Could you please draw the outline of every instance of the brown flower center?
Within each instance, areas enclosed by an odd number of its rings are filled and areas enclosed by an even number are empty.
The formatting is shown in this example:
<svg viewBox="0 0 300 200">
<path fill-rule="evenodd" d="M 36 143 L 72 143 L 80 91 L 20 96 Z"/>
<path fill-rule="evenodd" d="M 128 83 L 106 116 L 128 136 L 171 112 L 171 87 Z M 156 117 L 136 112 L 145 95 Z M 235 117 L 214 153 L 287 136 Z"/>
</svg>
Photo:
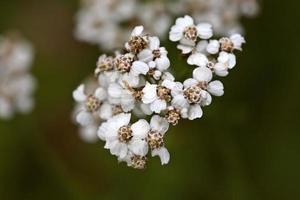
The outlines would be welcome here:
<svg viewBox="0 0 300 200">
<path fill-rule="evenodd" d="M 178 124 L 178 123 L 181 118 L 180 111 L 174 108 L 170 109 L 168 109 L 166 114 L 165 117 L 165 118 L 168 122 L 169 123 L 173 125 L 174 126 Z"/>
<path fill-rule="evenodd" d="M 134 60 L 134 56 L 131 54 L 124 54 L 126 55 L 121 55 L 116 58 L 115 61 L 115 65 L 117 70 L 123 73 L 128 72 L 130 71 L 132 64 Z"/>
<path fill-rule="evenodd" d="M 147 139 L 146 139 L 149 145 L 152 150 L 155 149 L 157 149 L 163 146 L 164 146 L 164 142 L 163 137 L 159 132 L 155 131 L 150 131 L 152 132 L 148 133 Z"/>
<path fill-rule="evenodd" d="M 93 95 L 89 95 L 87 98 L 86 103 L 86 107 L 89 112 L 94 112 L 98 110 L 101 104 L 101 101 Z"/>
<path fill-rule="evenodd" d="M 95 76 L 99 76 L 99 75 L 101 72 L 113 70 L 114 64 L 114 59 L 111 57 L 107 57 L 105 58 L 104 58 L 100 60 L 99 61 L 97 64 L 97 68 L 95 70 Z"/>
<path fill-rule="evenodd" d="M 161 57 L 161 55 L 160 51 L 158 48 L 157 50 L 153 50 L 152 55 L 153 53 L 154 59 L 156 59 Z"/>
<path fill-rule="evenodd" d="M 190 27 L 186 27 L 184 31 L 184 37 L 188 40 L 195 42 L 197 41 L 198 33 L 197 28 L 194 26 L 188 26 Z"/>
<path fill-rule="evenodd" d="M 139 36 L 135 36 L 133 37 L 132 37 L 128 43 L 129 47 L 129 49 L 128 50 L 133 53 L 138 53 L 144 49 L 147 48 L 148 44 L 146 37 Z"/>
<path fill-rule="evenodd" d="M 224 37 L 219 40 L 219 41 L 221 45 L 221 47 L 220 47 L 222 51 L 231 52 L 233 51 L 234 47 L 234 45 L 231 40 L 227 37 Z"/>
<path fill-rule="evenodd" d="M 144 157 L 136 155 L 135 154 L 132 158 L 131 156 L 131 162 L 132 162 L 131 166 L 135 169 L 145 169 L 146 165 L 147 157 L 144 156 Z"/>
<path fill-rule="evenodd" d="M 132 137 L 132 131 L 130 127 L 131 126 L 121 126 L 123 127 L 119 128 L 118 133 L 118 137 L 119 141 L 125 143 L 129 142 Z"/>
<path fill-rule="evenodd" d="M 187 99 L 189 103 L 193 104 L 200 103 L 201 99 L 201 88 L 198 86 L 193 86 L 191 87 L 190 87 L 186 89 L 185 88 L 184 95 L 186 99 Z"/>
<path fill-rule="evenodd" d="M 115 105 L 117 106 L 114 106 L 112 110 L 113 116 L 117 115 L 124 112 L 123 111 L 123 110 L 121 106 L 119 105 Z"/>
<path fill-rule="evenodd" d="M 171 90 L 163 86 L 158 86 L 157 89 L 157 94 L 159 98 L 168 102 L 172 101 L 171 100 Z"/>
</svg>

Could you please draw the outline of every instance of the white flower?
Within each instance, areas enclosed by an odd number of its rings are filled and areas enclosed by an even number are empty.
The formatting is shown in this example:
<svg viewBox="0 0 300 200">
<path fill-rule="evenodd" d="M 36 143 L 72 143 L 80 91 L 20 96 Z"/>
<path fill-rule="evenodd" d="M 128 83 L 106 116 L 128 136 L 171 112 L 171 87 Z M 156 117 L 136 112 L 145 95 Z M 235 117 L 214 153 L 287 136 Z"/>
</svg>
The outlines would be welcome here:
<svg viewBox="0 0 300 200">
<path fill-rule="evenodd" d="M 184 83 L 184 88 L 180 91 L 176 93 L 173 93 L 172 105 L 178 109 L 182 111 L 182 118 L 189 118 L 191 121 L 197 118 L 201 118 L 203 113 L 201 107 L 202 106 L 207 106 L 211 104 L 212 99 L 211 94 L 217 96 L 222 96 L 224 92 L 223 89 L 223 84 L 219 81 L 212 81 L 211 83 L 212 78 L 212 74 L 211 70 L 206 67 L 199 67 L 194 70 L 193 74 L 193 78 L 187 79 Z"/>
<path fill-rule="evenodd" d="M 247 42 L 245 40 L 240 34 L 232 34 L 234 35 L 230 36 L 230 40 L 232 41 L 234 49 L 241 50 L 242 50 L 242 45 Z"/>
<path fill-rule="evenodd" d="M 159 156 L 161 161 L 161 165 L 168 164 L 168 163 L 170 159 L 170 155 L 168 151 L 165 147 L 163 138 L 165 134 L 169 128 L 169 123 L 163 118 L 157 115 L 155 115 L 151 118 L 150 125 L 150 130 L 147 137 L 147 140 L 150 147 L 152 156 Z"/>
<path fill-rule="evenodd" d="M 212 25 L 208 23 L 201 23 L 197 25 L 197 29 L 199 33 L 199 37 L 202 39 L 208 39 L 212 37 L 213 36 Z"/>
<path fill-rule="evenodd" d="M 225 52 L 224 51 L 220 53 L 217 60 L 219 61 L 214 65 L 214 67 L 213 68 L 216 75 L 223 77 L 228 75 L 228 70 L 234 68 L 236 64 L 236 58 L 234 54 Z"/>
<path fill-rule="evenodd" d="M 213 54 L 217 54 L 219 52 L 220 46 L 219 41 L 217 40 L 210 40 L 208 44 L 206 49 L 208 53 Z"/>
<path fill-rule="evenodd" d="M 117 156 L 121 159 L 126 158 L 128 151 L 132 151 L 135 155 L 145 156 L 148 152 L 148 147 L 147 142 L 143 139 L 149 131 L 150 127 L 146 120 L 140 120 L 130 126 L 130 122 L 131 114 L 120 114 L 113 117 L 106 122 L 101 125 L 98 131 L 98 136 L 106 141 L 105 148 L 110 150 L 111 154 Z"/>
<path fill-rule="evenodd" d="M 172 26 L 171 30 L 169 34 L 169 38 L 170 40 L 175 42 L 176 41 L 187 40 L 192 42 L 196 42 L 198 37 L 202 39 L 208 39 L 213 35 L 212 31 L 212 27 L 210 24 L 206 23 L 201 23 L 196 26 L 194 23 L 194 19 L 187 15 L 185 16 L 176 20 L 176 25 Z"/>
<path fill-rule="evenodd" d="M 115 59 L 115 64 L 116 70 L 118 70 L 121 74 L 119 79 L 119 83 L 122 85 L 125 81 L 129 86 L 133 87 L 137 87 L 140 81 L 140 79 L 139 75 L 145 75 L 149 72 L 149 67 L 147 63 L 140 61 L 134 61 L 135 55 L 131 53 L 128 53 L 123 55 L 118 55 Z"/>
<path fill-rule="evenodd" d="M 80 109 L 78 109 L 78 111 L 76 115 L 76 121 L 82 126 L 87 126 L 93 123 L 94 121 L 94 117 L 93 115 L 95 114 L 99 116 L 101 108 L 102 101 L 103 101 L 107 98 L 106 91 L 102 88 L 100 87 L 95 90 L 94 94 L 88 95 L 85 94 L 84 89 L 85 91 L 85 87 L 84 85 L 80 85 L 73 93 L 73 97 L 76 102 L 80 104 Z"/>
<path fill-rule="evenodd" d="M 128 112 L 132 110 L 133 109 L 135 105 L 135 101 L 134 97 L 132 93 L 126 89 L 124 89 L 121 85 L 117 83 L 112 83 L 108 88 L 108 101 L 112 104 L 119 104 L 124 112 Z"/>
<path fill-rule="evenodd" d="M 160 47 L 160 42 L 158 37 L 149 37 L 149 46 L 148 48 L 141 51 L 138 55 L 139 60 L 147 63 L 151 61 L 154 61 L 156 65 L 155 64 L 155 68 L 156 68 L 162 72 L 168 69 L 170 65 L 170 62 L 168 57 L 167 56 L 168 53 L 164 47 Z"/>
<path fill-rule="evenodd" d="M 190 65 L 195 65 L 200 67 L 204 67 L 207 66 L 207 65 L 209 61 L 206 55 L 205 55 L 201 53 L 193 53 L 195 54 L 191 54 L 188 59 L 187 62 Z"/>
<path fill-rule="evenodd" d="M 147 83 L 145 87 L 144 87 L 142 91 L 143 95 L 142 98 L 142 102 L 146 104 L 150 104 L 150 110 L 156 113 L 159 113 L 167 108 L 167 104 L 171 101 L 171 95 L 172 91 L 176 85 L 176 83 L 172 81 L 168 80 L 164 80 L 160 85 L 152 84 Z"/>
<path fill-rule="evenodd" d="M 115 83 L 120 79 L 121 75 L 119 71 L 106 71 L 101 73 L 100 73 L 98 77 L 98 79 L 99 85 L 100 85 L 104 88 L 108 88 L 110 84 Z"/>
<path fill-rule="evenodd" d="M 142 26 L 136 26 L 133 30 L 131 34 L 131 35 L 130 39 L 125 45 L 126 50 L 132 53 L 136 54 L 140 52 L 146 48 L 147 48 L 149 44 L 148 38 L 149 37 L 143 34 L 144 27 Z"/>
</svg>

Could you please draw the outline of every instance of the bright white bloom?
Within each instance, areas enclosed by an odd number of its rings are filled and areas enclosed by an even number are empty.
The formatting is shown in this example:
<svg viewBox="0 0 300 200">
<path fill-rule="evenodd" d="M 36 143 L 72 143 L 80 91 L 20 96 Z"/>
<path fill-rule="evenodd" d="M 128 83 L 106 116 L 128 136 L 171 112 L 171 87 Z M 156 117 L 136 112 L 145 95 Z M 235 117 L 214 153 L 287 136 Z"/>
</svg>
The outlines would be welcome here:
<svg viewBox="0 0 300 200">
<path fill-rule="evenodd" d="M 236 58 L 234 54 L 225 52 L 221 52 L 219 55 L 218 60 L 217 58 L 218 62 L 213 66 L 213 69 L 216 75 L 223 77 L 228 75 L 228 70 L 234 68 L 236 64 Z"/>
<path fill-rule="evenodd" d="M 172 101 L 172 105 L 177 108 L 186 112 L 182 116 L 183 118 L 188 117 L 191 121 L 197 118 L 201 118 L 203 113 L 201 107 L 202 106 L 207 106 L 211 104 L 212 99 L 211 94 L 217 96 L 222 96 L 224 92 L 223 85 L 220 81 L 212 81 L 211 83 L 212 78 L 212 74 L 211 70 L 205 67 L 199 67 L 194 70 L 193 74 L 193 78 L 187 79 L 183 84 L 184 86 L 182 92 L 173 93 L 174 97 Z"/>
<path fill-rule="evenodd" d="M 220 44 L 218 40 L 210 40 L 208 44 L 206 49 L 209 54 L 216 54 L 218 53 L 220 48 Z"/>
<path fill-rule="evenodd" d="M 234 35 L 230 36 L 230 40 L 232 41 L 234 49 L 241 50 L 242 50 L 242 45 L 247 42 L 245 41 L 244 37 L 239 34 L 232 34 Z"/>
<path fill-rule="evenodd" d="M 209 61 L 206 55 L 201 53 L 193 53 L 195 54 L 191 54 L 188 59 L 187 62 L 190 65 L 195 65 L 200 67 L 204 67 L 207 66 L 207 65 Z"/>
<path fill-rule="evenodd" d="M 196 41 L 198 37 L 202 39 L 208 39 L 213 36 L 212 30 L 212 26 L 209 24 L 205 23 L 201 23 L 196 26 L 194 23 L 194 19 L 187 15 L 185 17 L 179 18 L 176 20 L 176 24 L 172 27 L 170 32 L 169 34 L 169 38 L 170 40 L 176 42 L 174 41 L 188 40 L 186 41 L 196 42 Z"/>
<path fill-rule="evenodd" d="M 177 83 L 168 80 L 164 80 L 161 84 L 162 85 L 149 84 L 148 82 L 142 91 L 143 95 L 142 96 L 142 102 L 145 104 L 150 104 L 150 110 L 156 113 L 159 113 L 167 108 L 167 104 L 171 101 L 172 96 L 171 95 L 172 91 L 176 84 Z"/>
<path fill-rule="evenodd" d="M 168 53 L 164 47 L 160 47 L 160 41 L 158 37 L 149 37 L 149 46 L 148 48 L 141 51 L 138 55 L 139 60 L 148 63 L 154 60 L 155 64 L 155 67 L 152 67 L 153 70 L 155 68 L 162 72 L 168 69 L 170 65 L 170 62 L 168 57 L 167 56 Z"/>
<path fill-rule="evenodd" d="M 140 120 L 134 124 L 130 125 L 131 114 L 120 114 L 113 117 L 106 122 L 101 125 L 98 132 L 98 136 L 106 141 L 105 148 L 110 150 L 111 154 L 117 156 L 121 159 L 124 159 L 127 155 L 129 150 L 130 151 L 137 155 L 141 156 L 145 156 L 148 152 L 148 148 L 147 141 L 143 140 L 149 131 L 149 124 L 144 120 Z"/>
<path fill-rule="evenodd" d="M 102 88 L 101 87 L 97 88 L 93 94 L 87 95 L 85 93 L 85 87 L 84 85 L 80 85 L 73 93 L 73 97 L 76 102 L 80 104 L 80 105 L 77 111 L 76 118 L 77 123 L 78 123 L 82 126 L 87 126 L 94 123 L 95 117 L 99 117 L 100 116 L 102 100 L 103 101 L 105 100 L 107 96 L 106 91 Z"/>
<path fill-rule="evenodd" d="M 146 139 L 150 147 L 152 156 L 159 156 L 161 161 L 161 165 L 168 164 L 168 163 L 170 159 L 170 155 L 167 149 L 165 148 L 164 143 L 164 136 L 166 132 L 167 132 L 169 128 L 169 124 L 166 119 L 163 118 L 157 115 L 155 115 L 151 118 L 150 125 L 150 130 Z"/>
</svg>

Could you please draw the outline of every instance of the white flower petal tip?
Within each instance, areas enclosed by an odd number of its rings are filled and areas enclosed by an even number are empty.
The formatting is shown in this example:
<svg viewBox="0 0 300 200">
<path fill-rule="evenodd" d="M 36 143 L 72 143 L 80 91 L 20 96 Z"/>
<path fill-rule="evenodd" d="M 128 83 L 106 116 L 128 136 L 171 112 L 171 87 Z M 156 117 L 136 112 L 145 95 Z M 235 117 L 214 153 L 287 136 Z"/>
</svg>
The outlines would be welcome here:
<svg viewBox="0 0 300 200">
<path fill-rule="evenodd" d="M 162 148 L 152 150 L 152 157 L 156 156 L 160 156 L 159 157 L 161 161 L 161 164 L 164 165 L 168 164 L 170 160 L 170 155 L 168 151 L 165 147 L 160 147 Z"/>
</svg>

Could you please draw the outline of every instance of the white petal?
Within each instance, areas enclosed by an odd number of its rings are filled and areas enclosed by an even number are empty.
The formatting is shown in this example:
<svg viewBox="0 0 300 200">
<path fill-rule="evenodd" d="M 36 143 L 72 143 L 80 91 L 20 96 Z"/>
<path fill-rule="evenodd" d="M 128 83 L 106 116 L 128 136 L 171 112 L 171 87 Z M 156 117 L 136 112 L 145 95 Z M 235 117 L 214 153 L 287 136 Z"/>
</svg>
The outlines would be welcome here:
<svg viewBox="0 0 300 200">
<path fill-rule="evenodd" d="M 80 125 L 85 126 L 89 125 L 89 124 L 93 123 L 93 118 L 91 113 L 84 111 L 82 111 L 78 113 L 76 117 L 76 120 Z"/>
<path fill-rule="evenodd" d="M 148 122 L 146 120 L 142 119 L 140 119 L 140 120 L 134 123 L 134 125 L 133 123 L 131 127 L 132 131 L 132 134 L 133 136 L 138 138 L 143 139 L 146 137 L 150 130 L 150 126 Z"/>
<path fill-rule="evenodd" d="M 179 30 L 171 29 L 171 32 L 169 34 L 169 39 L 174 42 L 178 41 L 183 37 L 183 33 L 182 30 Z"/>
<path fill-rule="evenodd" d="M 173 97 L 172 102 L 172 106 L 173 106 L 178 109 L 182 109 L 188 107 L 189 105 L 188 101 L 186 99 L 183 95 L 175 95 L 177 96 Z"/>
<path fill-rule="evenodd" d="M 152 157 L 157 156 L 159 156 L 161 161 L 162 166 L 163 165 L 168 164 L 170 159 L 170 155 L 168 151 L 165 147 L 160 147 L 162 148 L 152 150 Z"/>
<path fill-rule="evenodd" d="M 207 66 L 208 60 L 206 56 L 204 54 L 200 53 L 195 53 L 191 55 L 190 55 L 187 61 L 189 65 L 196 65 L 200 67 L 204 67 Z"/>
<path fill-rule="evenodd" d="M 192 52 L 194 48 L 195 47 L 191 46 L 179 44 L 178 46 L 177 44 L 177 49 L 181 50 L 182 52 L 182 54 L 188 54 Z"/>
<path fill-rule="evenodd" d="M 101 119 L 103 119 L 107 120 L 112 117 L 113 113 L 112 112 L 112 105 L 108 103 L 104 103 L 100 108 L 100 114 L 99 114 Z"/>
<path fill-rule="evenodd" d="M 209 68 L 205 67 L 200 67 L 196 68 L 193 72 L 193 78 L 200 82 L 204 81 L 205 82 L 209 82 L 212 78 L 212 72 Z"/>
<path fill-rule="evenodd" d="M 153 60 L 153 55 L 152 50 L 149 49 L 145 49 L 141 51 L 138 55 L 138 59 L 141 61 L 145 62 L 149 62 Z"/>
<path fill-rule="evenodd" d="M 161 84 L 161 86 L 165 87 L 172 90 L 176 85 L 176 83 L 172 81 L 168 80 L 164 80 Z"/>
<path fill-rule="evenodd" d="M 125 82 L 131 87 L 137 87 L 139 84 L 140 80 L 139 76 L 137 76 L 132 73 L 125 73 L 125 75 L 124 73 L 119 81 L 119 84 L 123 86 L 124 87 L 125 87 L 124 82 Z"/>
<path fill-rule="evenodd" d="M 231 69 L 235 67 L 236 65 L 236 56 L 233 54 L 229 54 L 229 59 L 228 68 Z"/>
<path fill-rule="evenodd" d="M 216 54 L 218 53 L 220 48 L 220 44 L 218 40 L 210 40 L 210 41 L 206 49 L 208 53 L 212 54 Z"/>
<path fill-rule="evenodd" d="M 183 84 L 184 86 L 184 88 L 188 88 L 194 86 L 198 84 L 198 81 L 192 78 L 188 78 L 190 79 L 185 80 Z"/>
<path fill-rule="evenodd" d="M 110 119 L 115 123 L 115 127 L 113 128 L 118 129 L 123 126 L 127 126 L 129 123 L 131 118 L 131 114 L 128 114 L 122 113 L 118 115 L 117 115 Z"/>
<path fill-rule="evenodd" d="M 149 37 L 149 47 L 151 50 L 155 50 L 159 49 L 160 43 L 160 41 L 158 37 Z"/>
<path fill-rule="evenodd" d="M 169 72 L 164 72 L 162 76 L 162 80 L 168 80 L 175 81 L 175 77 Z"/>
<path fill-rule="evenodd" d="M 122 94 L 123 90 L 121 86 L 120 85 L 116 83 L 111 83 L 113 84 L 110 84 L 108 88 L 108 92 L 109 96 L 113 97 L 114 98 L 120 98 Z"/>
<path fill-rule="evenodd" d="M 129 149 L 136 155 L 145 156 L 148 152 L 148 143 L 144 140 L 136 139 L 132 139 L 132 140 L 129 145 Z"/>
<path fill-rule="evenodd" d="M 217 96 L 222 96 L 224 93 L 224 87 L 222 83 L 223 82 L 221 82 L 217 80 L 216 81 L 210 82 L 208 86 L 208 90 L 212 95 Z"/>
<path fill-rule="evenodd" d="M 230 36 L 230 40 L 233 42 L 234 46 L 234 48 L 238 50 L 242 50 L 242 44 L 244 44 L 246 42 L 244 38 L 244 37 L 239 34 L 232 34 L 234 35 Z"/>
<path fill-rule="evenodd" d="M 131 34 L 131 36 L 140 36 L 142 33 L 144 29 L 144 27 L 142 26 L 136 26 L 133 30 Z"/>
<path fill-rule="evenodd" d="M 146 115 L 152 115 L 153 111 L 151 111 L 150 106 L 151 105 L 142 103 L 140 106 L 142 112 Z"/>
<path fill-rule="evenodd" d="M 135 99 L 132 95 L 132 94 L 125 92 L 122 94 L 121 100 L 120 104 L 121 103 L 122 110 L 125 112 L 129 112 L 133 110 L 135 105 Z"/>
<path fill-rule="evenodd" d="M 212 101 L 212 97 L 211 96 L 207 91 L 203 90 L 201 92 L 201 103 L 200 101 L 202 107 L 203 106 L 208 106 L 210 105 Z"/>
<path fill-rule="evenodd" d="M 168 58 L 169 57 L 163 56 L 159 58 L 158 58 L 155 60 L 157 67 L 158 70 L 163 71 L 167 70 L 170 66 L 170 62 Z"/>
<path fill-rule="evenodd" d="M 97 88 L 95 92 L 95 97 L 99 99 L 101 101 L 105 100 L 107 97 L 107 95 L 106 90 L 100 87 L 101 88 Z"/>
<path fill-rule="evenodd" d="M 194 21 L 192 17 L 188 15 L 186 15 L 182 18 L 178 18 L 176 21 L 176 24 L 180 25 L 189 26 L 194 25 Z"/>
<path fill-rule="evenodd" d="M 195 104 L 197 105 L 192 105 L 190 108 L 188 115 L 189 115 L 189 120 L 193 120 L 199 118 L 201 118 L 203 114 L 203 112 L 200 106 L 201 105 L 199 105 Z"/>
<path fill-rule="evenodd" d="M 152 84 L 148 83 L 145 84 L 147 85 L 143 88 L 142 93 L 143 91 L 142 102 L 146 104 L 150 104 L 151 103 L 157 99 L 157 85 Z"/>
<path fill-rule="evenodd" d="M 78 102 L 82 102 L 86 100 L 86 96 L 84 92 L 84 88 L 85 88 L 83 84 L 81 85 L 73 92 L 73 96 L 74 100 Z"/>
<path fill-rule="evenodd" d="M 204 53 L 202 54 L 207 53 L 205 51 L 207 47 L 208 43 L 206 40 L 203 40 L 199 41 L 196 47 L 196 51 L 200 53 Z"/>
<path fill-rule="evenodd" d="M 151 130 L 156 131 L 157 131 L 161 134 L 164 135 L 167 131 L 169 128 L 169 124 L 166 119 L 161 117 L 157 115 L 154 115 L 151 119 L 150 124 Z"/>
<path fill-rule="evenodd" d="M 151 102 L 150 108 L 153 112 L 158 113 L 159 113 L 167 108 L 167 104 L 165 100 L 158 99 L 156 100 L 152 103 Z"/>
<path fill-rule="evenodd" d="M 214 71 L 216 75 L 223 77 L 227 76 L 228 74 L 228 68 L 222 63 L 216 63 L 214 67 Z"/>
<path fill-rule="evenodd" d="M 158 70 L 155 70 L 153 76 L 154 79 L 156 80 L 160 80 L 161 76 L 162 76 L 162 72 Z"/>
<path fill-rule="evenodd" d="M 202 39 L 208 39 L 212 37 L 213 36 L 212 25 L 207 23 L 201 23 L 197 25 L 197 28 L 199 36 Z"/>
<path fill-rule="evenodd" d="M 135 61 L 132 65 L 131 71 L 133 75 L 137 76 L 141 74 L 146 75 L 149 70 L 149 66 L 145 63 L 140 61 Z"/>
</svg>

